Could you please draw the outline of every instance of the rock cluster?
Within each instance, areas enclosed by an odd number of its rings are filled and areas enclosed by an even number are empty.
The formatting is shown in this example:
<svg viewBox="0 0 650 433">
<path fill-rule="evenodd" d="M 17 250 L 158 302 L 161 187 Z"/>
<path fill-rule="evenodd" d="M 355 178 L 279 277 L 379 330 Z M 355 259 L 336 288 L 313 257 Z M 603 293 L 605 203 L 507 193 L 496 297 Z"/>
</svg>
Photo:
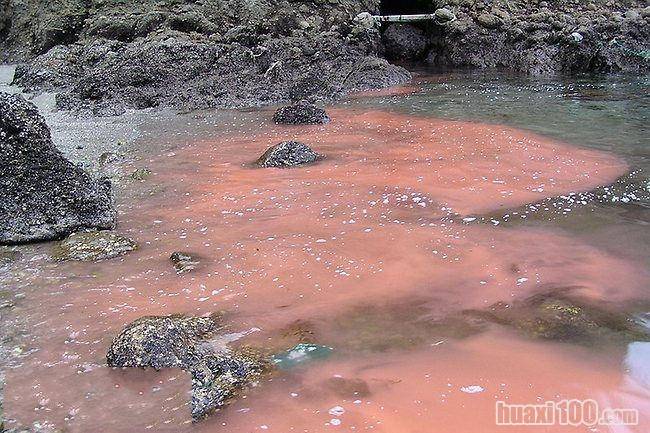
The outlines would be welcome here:
<svg viewBox="0 0 650 433">
<path fill-rule="evenodd" d="M 213 411 L 225 405 L 262 376 L 270 367 L 270 362 L 261 355 L 250 349 L 235 351 L 227 349 L 218 350 L 209 341 L 220 328 L 215 317 L 187 317 L 179 315 L 170 316 L 148 316 L 140 318 L 129 324 L 114 338 L 107 354 L 107 362 L 110 367 L 151 367 L 157 370 L 164 368 L 180 368 L 190 373 L 192 379 L 191 408 L 193 419 L 198 420 L 208 415 Z"/>
<path fill-rule="evenodd" d="M 448 1 L 434 0 L 427 12 L 435 12 L 435 24 L 416 27 L 410 24 L 393 24 L 386 29 L 383 38 L 388 59 L 424 60 L 438 67 L 506 68 L 535 75 L 580 72 L 647 72 L 650 68 L 650 9 L 643 2 L 616 0 L 606 2 L 585 2 L 577 0 L 564 0 L 553 2 L 537 1 L 503 4 L 471 0 Z"/>
<path fill-rule="evenodd" d="M 21 96 L 0 93 L 0 244 L 12 244 L 55 239 L 63 237 L 75 231 L 85 229 L 109 229 L 114 227 L 116 218 L 112 200 L 111 186 L 108 180 L 95 180 L 89 174 L 66 159 L 53 144 L 48 127 L 36 107 Z"/>
<path fill-rule="evenodd" d="M 29 89 L 57 88 L 64 91 L 57 98 L 58 107 L 64 109 L 89 109 L 96 113 L 116 113 L 125 107 L 141 108 L 171 106 L 187 109 L 215 107 L 234 107 L 255 106 L 304 99 L 327 101 L 339 98 L 352 91 L 374 89 L 403 83 L 411 79 L 408 72 L 377 57 L 380 35 L 373 20 L 352 18 L 365 10 L 377 10 L 378 0 L 355 1 L 349 0 L 303 2 L 274 0 L 242 2 L 238 0 L 207 0 L 203 2 L 151 0 L 128 2 L 113 0 L 58 0 L 52 3 L 30 2 L 24 7 L 12 9 L 9 27 L 5 28 L 4 51 L 15 60 L 32 60 L 17 70 L 16 83 Z"/>
</svg>

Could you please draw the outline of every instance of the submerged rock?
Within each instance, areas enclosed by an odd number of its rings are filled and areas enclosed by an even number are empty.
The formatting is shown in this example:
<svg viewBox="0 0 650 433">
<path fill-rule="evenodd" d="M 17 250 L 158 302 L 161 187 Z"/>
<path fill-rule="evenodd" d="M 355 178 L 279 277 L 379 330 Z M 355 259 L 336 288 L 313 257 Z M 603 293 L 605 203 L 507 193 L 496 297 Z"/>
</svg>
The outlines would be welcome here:
<svg viewBox="0 0 650 433">
<path fill-rule="evenodd" d="M 0 244 L 13 244 L 61 238 L 75 231 L 86 229 L 109 229 L 115 226 L 116 215 L 112 203 L 111 184 L 107 179 L 95 180 L 87 173 L 67 160 L 53 144 L 49 129 L 36 107 L 21 96 L 0 93 Z"/>
<path fill-rule="evenodd" d="M 286 141 L 270 147 L 258 160 L 257 164 L 261 167 L 267 168 L 274 167 L 280 168 L 285 167 L 291 167 L 316 162 L 321 156 L 315 152 L 306 144 L 294 141 Z"/>
<path fill-rule="evenodd" d="M 14 262 L 19 260 L 22 258 L 22 254 L 19 251 L 1 248 L 0 251 L 0 266 Z"/>
<path fill-rule="evenodd" d="M 340 349 L 356 352 L 386 352 L 398 350 L 411 350 L 429 344 L 433 344 L 450 339 L 460 339 L 469 337 L 483 331 L 485 325 L 471 317 L 455 316 L 432 317 L 431 309 L 424 303 L 409 300 L 388 305 L 359 305 L 338 315 L 333 323 L 335 339 L 331 344 Z"/>
<path fill-rule="evenodd" d="M 187 253 L 177 251 L 171 254 L 170 258 L 178 274 L 186 273 L 191 271 L 195 269 L 200 264 L 200 260 L 197 257 Z"/>
<path fill-rule="evenodd" d="M 326 382 L 326 386 L 336 395 L 342 398 L 353 400 L 368 397 L 371 393 L 367 382 L 362 379 L 338 377 L 336 376 L 329 378 Z"/>
<path fill-rule="evenodd" d="M 558 292 L 538 294 L 519 302 L 494 304 L 486 311 L 470 311 L 465 313 L 494 323 L 513 328 L 529 337 L 557 341 L 600 346 L 604 343 L 625 344 L 635 341 L 650 341 L 650 332 L 631 316 L 625 313 L 594 304 L 589 301 Z"/>
<path fill-rule="evenodd" d="M 107 353 L 107 362 L 110 367 L 152 367 L 158 370 L 162 368 L 180 368 L 190 373 L 192 382 L 191 401 L 192 419 L 198 420 L 230 402 L 249 386 L 254 384 L 271 366 L 267 358 L 252 349 L 231 350 L 225 349 L 217 351 L 214 345 L 210 344 L 210 339 L 221 328 L 215 316 L 205 317 L 188 317 L 180 315 L 152 316 L 143 317 L 127 325 L 114 339 Z"/>
<path fill-rule="evenodd" d="M 111 259 L 125 254 L 138 248 L 137 243 L 131 239 L 108 231 L 99 231 L 97 232 L 81 232 L 73 233 L 65 239 L 59 242 L 53 247 L 52 254 L 52 258 L 57 261 L 65 261 L 69 260 L 82 261 L 95 261 Z"/>
<path fill-rule="evenodd" d="M 279 108 L 274 114 L 273 119 L 276 124 L 324 124 L 330 122 L 330 119 L 325 110 L 313 104 L 303 101 L 291 105 Z"/>
</svg>

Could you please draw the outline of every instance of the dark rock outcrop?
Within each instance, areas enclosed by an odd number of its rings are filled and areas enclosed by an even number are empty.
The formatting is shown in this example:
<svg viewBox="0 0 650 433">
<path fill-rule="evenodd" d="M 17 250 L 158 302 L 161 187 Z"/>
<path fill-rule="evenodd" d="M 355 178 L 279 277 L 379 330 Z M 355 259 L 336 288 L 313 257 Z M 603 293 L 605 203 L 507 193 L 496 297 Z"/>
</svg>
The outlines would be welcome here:
<svg viewBox="0 0 650 433">
<path fill-rule="evenodd" d="M 428 40 L 423 31 L 414 25 L 406 24 L 391 24 L 386 29 L 383 36 L 386 51 L 386 55 L 389 59 L 402 60 L 416 60 L 422 57 L 426 52 L 428 45 Z"/>
<path fill-rule="evenodd" d="M 0 93 L 0 244 L 12 244 L 61 238 L 69 233 L 83 229 L 109 229 L 114 227 L 116 215 L 112 205 L 111 186 L 109 180 L 95 180 L 87 173 L 64 158 L 52 142 L 49 129 L 35 106 L 21 96 Z"/>
<path fill-rule="evenodd" d="M 48 50 L 42 50 L 43 40 L 35 35 L 40 20 L 48 16 L 60 18 L 55 11 L 37 2 L 15 12 L 6 43 L 13 58 L 32 60 L 16 71 L 16 83 L 29 89 L 38 90 L 54 88 L 64 91 L 57 99 L 58 108 L 90 110 L 98 114 L 119 112 L 122 107 L 141 108 L 171 106 L 183 109 L 258 106 L 295 100 L 332 101 L 360 88 L 368 89 L 405 83 L 411 76 L 404 68 L 376 61 L 380 35 L 374 20 L 353 19 L 363 10 L 377 10 L 378 0 L 324 2 L 278 1 L 207 0 L 203 2 L 148 0 L 140 2 L 97 1 L 81 2 L 86 17 L 82 24 L 63 27 L 73 36 L 55 39 L 59 44 Z"/>
<path fill-rule="evenodd" d="M 441 0 L 434 0 L 424 12 L 435 13 L 435 21 L 416 26 L 395 24 L 386 28 L 383 38 L 388 58 L 412 60 L 426 58 L 428 63 L 442 68 L 504 68 L 536 75 L 585 72 L 628 72 L 643 73 L 650 70 L 650 24 L 644 2 L 633 0 L 616 0 L 605 2 L 585 2 L 577 0 L 560 0 L 552 2 L 524 2 L 504 4 L 463 0 L 452 3 Z M 421 55 L 423 34 L 428 55 Z"/>
<path fill-rule="evenodd" d="M 52 258 L 56 261 L 98 261 L 111 259 L 125 254 L 138 248 L 137 243 L 131 239 L 109 231 L 93 231 L 91 232 L 79 232 L 71 234 L 63 240 L 55 244 L 52 251 Z"/>
<path fill-rule="evenodd" d="M 330 122 L 330 119 L 325 110 L 315 105 L 305 101 L 300 101 L 300 102 L 287 106 L 279 108 L 274 114 L 273 119 L 276 124 L 292 124 L 296 125 L 301 124 L 322 124 Z"/>
<path fill-rule="evenodd" d="M 264 168 L 277 167 L 275 168 L 292 167 L 312 163 L 319 159 L 320 155 L 315 152 L 306 144 L 294 141 L 285 141 L 271 147 L 257 160 L 257 165 Z"/>
<path fill-rule="evenodd" d="M 228 349 L 218 349 L 209 341 L 220 328 L 215 317 L 187 317 L 179 315 L 171 316 L 153 316 L 143 317 L 127 325 L 114 339 L 107 353 L 107 362 L 110 367 L 152 367 L 158 370 L 162 368 L 180 368 L 190 373 L 192 382 L 191 403 L 193 419 L 198 420 L 208 415 L 216 409 L 225 405 L 260 378 L 271 366 L 270 362 L 262 355 L 251 349 L 243 349 L 235 351 Z"/>
</svg>

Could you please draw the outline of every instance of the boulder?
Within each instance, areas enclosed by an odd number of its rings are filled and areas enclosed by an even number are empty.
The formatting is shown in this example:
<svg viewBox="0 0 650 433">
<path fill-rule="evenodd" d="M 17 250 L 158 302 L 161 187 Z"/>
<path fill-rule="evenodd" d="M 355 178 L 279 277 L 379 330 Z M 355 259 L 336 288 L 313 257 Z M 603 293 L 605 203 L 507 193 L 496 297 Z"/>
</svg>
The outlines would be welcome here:
<svg viewBox="0 0 650 433">
<path fill-rule="evenodd" d="M 305 101 L 302 101 L 291 105 L 279 108 L 274 114 L 273 119 L 276 124 L 324 124 L 330 122 L 330 119 L 325 110 L 315 105 Z"/>
<path fill-rule="evenodd" d="M 56 261 L 95 261 L 111 259 L 125 254 L 138 248 L 137 243 L 131 239 L 109 231 L 100 231 L 98 232 L 80 232 L 74 233 L 63 240 L 54 245 L 52 252 L 52 258 Z"/>
<path fill-rule="evenodd" d="M 386 54 L 389 59 L 415 60 L 423 56 L 428 46 L 428 40 L 423 31 L 415 26 L 408 24 L 390 24 L 383 35 L 383 40 L 386 50 Z"/>
<path fill-rule="evenodd" d="M 199 361 L 200 356 L 199 342 L 207 336 L 219 329 L 217 321 L 212 317 L 187 317 L 179 315 L 169 316 L 148 316 L 142 317 L 127 325 L 113 340 L 107 354 L 107 362 L 110 367 L 151 367 L 157 370 L 174 367 L 188 369 Z"/>
<path fill-rule="evenodd" d="M 75 231 L 83 229 L 110 229 L 115 226 L 116 216 L 112 201 L 111 184 L 107 179 L 96 180 L 83 170 L 67 160 L 53 144 L 48 127 L 36 107 L 21 96 L 0 93 L 0 244 L 13 244 L 61 238 Z"/>
<path fill-rule="evenodd" d="M 191 396 L 191 413 L 194 420 L 203 418 L 234 399 L 244 390 L 256 382 L 272 365 L 266 357 L 252 349 L 231 350 L 226 348 L 217 350 L 215 345 L 210 343 L 210 338 L 214 337 L 220 327 L 215 316 L 205 317 L 189 317 L 178 315 L 170 316 L 151 316 L 143 317 L 127 325 L 114 339 L 107 353 L 107 362 L 110 367 L 152 367 L 158 370 L 162 368 L 180 368 L 190 373 L 192 385 Z"/>
<path fill-rule="evenodd" d="M 257 161 L 257 165 L 264 168 L 277 167 L 275 168 L 292 167 L 315 162 L 321 157 L 306 144 L 294 141 L 285 141 L 269 148 Z"/>
</svg>

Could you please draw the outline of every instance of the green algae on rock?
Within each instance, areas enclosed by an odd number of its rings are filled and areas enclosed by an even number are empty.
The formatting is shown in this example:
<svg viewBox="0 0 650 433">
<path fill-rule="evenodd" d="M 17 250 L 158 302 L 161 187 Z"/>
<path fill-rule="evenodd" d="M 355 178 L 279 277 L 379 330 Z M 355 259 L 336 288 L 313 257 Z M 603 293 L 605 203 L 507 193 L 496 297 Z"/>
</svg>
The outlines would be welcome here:
<svg viewBox="0 0 650 433">
<path fill-rule="evenodd" d="M 94 232 L 80 232 L 74 233 L 54 245 L 51 255 L 53 260 L 58 261 L 97 261 L 111 259 L 125 254 L 138 248 L 138 244 L 133 240 L 109 231 L 98 231 Z"/>
<path fill-rule="evenodd" d="M 146 167 L 142 167 L 144 168 L 139 168 L 133 171 L 130 176 L 131 179 L 137 181 L 143 181 L 150 177 L 152 175 L 152 171 L 148 168 Z"/>
</svg>

